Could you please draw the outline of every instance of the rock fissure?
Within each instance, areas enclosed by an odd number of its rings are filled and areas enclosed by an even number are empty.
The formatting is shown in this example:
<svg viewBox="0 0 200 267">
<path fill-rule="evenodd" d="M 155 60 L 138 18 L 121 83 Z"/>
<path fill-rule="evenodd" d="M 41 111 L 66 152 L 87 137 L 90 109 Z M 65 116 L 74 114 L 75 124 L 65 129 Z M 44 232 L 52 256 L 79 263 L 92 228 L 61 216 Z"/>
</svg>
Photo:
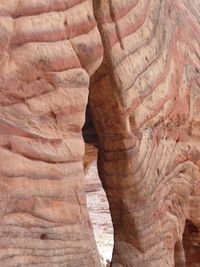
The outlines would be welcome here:
<svg viewBox="0 0 200 267">
<path fill-rule="evenodd" d="M 200 60 L 200 28 L 199 24 L 200 6 L 197 0 L 97 0 L 29 0 L 0 0 L 0 186 L 0 266 L 7 267 L 21 266 L 84 267 L 100 267 L 100 262 L 86 203 L 85 189 L 91 197 L 90 208 L 96 212 L 93 201 L 97 201 L 100 206 L 99 216 L 101 225 L 108 223 L 106 198 L 108 199 L 114 231 L 114 244 L 111 267 L 200 267 L 199 249 L 200 201 Z M 85 172 L 90 172 L 89 165 L 97 158 L 98 171 L 105 193 L 100 203 L 92 190 L 102 193 L 99 182 L 92 178 L 91 184 L 85 184 Z M 105 235 L 111 236 L 110 225 Z M 98 149 L 98 154 L 94 149 L 91 145 Z M 106 206 L 106 212 L 102 203 Z"/>
</svg>

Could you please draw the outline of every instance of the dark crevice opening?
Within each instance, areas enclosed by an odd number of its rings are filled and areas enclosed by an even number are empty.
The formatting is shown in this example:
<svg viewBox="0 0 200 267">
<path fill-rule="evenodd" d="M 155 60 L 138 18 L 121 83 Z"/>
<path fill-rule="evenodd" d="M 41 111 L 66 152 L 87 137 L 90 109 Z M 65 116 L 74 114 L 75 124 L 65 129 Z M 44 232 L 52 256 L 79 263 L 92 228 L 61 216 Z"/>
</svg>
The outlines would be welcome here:
<svg viewBox="0 0 200 267">
<path fill-rule="evenodd" d="M 88 103 L 86 110 L 85 123 L 82 129 L 82 133 L 85 144 L 85 149 L 84 166 L 86 175 L 85 176 L 86 190 L 87 206 L 93 228 L 95 238 L 99 254 L 102 267 L 106 267 L 110 266 L 113 248 L 113 234 L 113 226 L 107 197 L 98 174 L 97 165 L 98 143 L 98 138 L 96 130 L 94 125 L 90 108 Z"/>
<path fill-rule="evenodd" d="M 85 143 L 95 145 L 93 146 L 98 147 L 98 139 L 95 127 L 93 121 L 91 112 L 89 104 L 88 104 L 86 108 L 85 121 L 85 123 L 82 129 L 82 133 L 83 137 Z"/>
<path fill-rule="evenodd" d="M 178 240 L 175 244 L 174 249 L 174 266 L 177 267 L 186 267 L 185 254 L 183 246 L 183 244 L 182 240 Z"/>
<path fill-rule="evenodd" d="M 199 265 L 200 261 L 200 232 L 197 226 L 192 221 L 188 220 L 186 220 L 185 227 L 183 235 L 183 245 L 185 253 L 186 265 L 184 266 L 195 266 Z"/>
<path fill-rule="evenodd" d="M 40 239 L 43 240 L 49 239 L 48 238 L 46 233 L 44 233 L 40 235 Z"/>
</svg>

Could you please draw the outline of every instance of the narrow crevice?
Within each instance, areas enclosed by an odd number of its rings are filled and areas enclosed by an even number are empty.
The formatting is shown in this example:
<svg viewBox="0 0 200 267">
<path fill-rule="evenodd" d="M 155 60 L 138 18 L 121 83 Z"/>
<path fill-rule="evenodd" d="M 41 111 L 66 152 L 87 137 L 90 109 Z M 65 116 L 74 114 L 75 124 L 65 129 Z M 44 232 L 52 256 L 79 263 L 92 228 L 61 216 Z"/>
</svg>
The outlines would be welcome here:
<svg viewBox="0 0 200 267">
<path fill-rule="evenodd" d="M 93 122 L 92 115 L 90 110 L 89 103 L 86 108 L 85 121 L 85 123 L 82 129 L 82 133 L 83 137 L 85 143 L 90 144 L 91 144 L 97 147 L 98 145 L 98 139 L 95 127 Z"/>
<path fill-rule="evenodd" d="M 85 124 L 82 130 L 83 137 L 85 142 L 85 153 L 84 162 L 86 191 L 87 205 L 88 210 L 93 228 L 95 238 L 99 254 L 102 267 L 109 267 L 111 260 L 113 248 L 113 226 L 107 197 L 98 174 L 97 165 L 98 143 L 98 139 L 95 128 L 92 118 L 89 105 L 87 107 L 86 115 Z"/>
<path fill-rule="evenodd" d="M 185 227 L 183 235 L 183 245 L 185 253 L 186 263 L 185 267 L 186 266 L 198 266 L 200 262 L 200 232 L 198 228 L 192 221 L 188 220 L 186 220 Z"/>
<path fill-rule="evenodd" d="M 185 254 L 183 246 L 182 240 L 178 240 L 175 244 L 174 249 L 174 266 L 177 267 L 186 267 Z"/>
</svg>

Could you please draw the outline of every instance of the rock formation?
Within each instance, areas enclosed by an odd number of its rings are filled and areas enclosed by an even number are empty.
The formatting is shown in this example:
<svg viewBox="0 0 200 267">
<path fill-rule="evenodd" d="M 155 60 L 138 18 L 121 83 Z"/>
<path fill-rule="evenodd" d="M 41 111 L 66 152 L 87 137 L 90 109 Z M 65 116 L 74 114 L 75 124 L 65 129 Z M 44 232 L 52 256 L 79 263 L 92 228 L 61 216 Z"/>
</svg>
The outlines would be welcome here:
<svg viewBox="0 0 200 267">
<path fill-rule="evenodd" d="M 85 120 L 85 111 L 88 98 L 88 90 L 90 75 L 97 69 L 101 62 L 102 54 L 101 38 L 93 14 L 93 9 L 91 1 L 70 0 L 55 0 L 51 1 L 41 0 L 0 0 L 0 44 L 1 48 L 0 75 L 0 165 L 0 249 L 0 267 L 27 266 L 80 267 L 99 266 L 98 256 L 86 205 L 83 167 L 82 160 L 84 153 L 84 143 L 82 138 L 81 129 Z"/>
<path fill-rule="evenodd" d="M 85 113 L 87 103 L 98 138 L 98 171 L 109 201 L 114 230 L 114 249 L 111 267 L 196 267 L 200 266 L 199 252 L 200 248 L 200 66 L 200 5 L 198 0 L 0 0 L 0 262 L 0 266 L 7 267 L 21 266 L 58 267 L 99 267 L 100 264 L 86 205 L 83 162 L 84 146 L 81 130 L 85 122 Z"/>
<path fill-rule="evenodd" d="M 117 267 L 127 266 L 134 267 L 200 266 L 199 256 L 200 246 L 198 235 L 200 227 L 200 134 L 200 23 L 199 19 L 200 7 L 197 1 L 170 1 L 155 0 L 131 1 L 94 1 L 95 16 L 100 25 L 99 28 L 104 46 L 104 59 L 101 66 L 92 79 L 90 90 L 90 104 L 99 140 L 99 173 L 108 197 L 115 231 L 115 237 L 112 266 Z M 197 228 L 196 235 L 195 250 L 191 249 L 184 255 L 182 239 L 186 219 L 191 221 Z M 190 236 L 186 234 L 184 243 L 189 243 Z"/>
</svg>

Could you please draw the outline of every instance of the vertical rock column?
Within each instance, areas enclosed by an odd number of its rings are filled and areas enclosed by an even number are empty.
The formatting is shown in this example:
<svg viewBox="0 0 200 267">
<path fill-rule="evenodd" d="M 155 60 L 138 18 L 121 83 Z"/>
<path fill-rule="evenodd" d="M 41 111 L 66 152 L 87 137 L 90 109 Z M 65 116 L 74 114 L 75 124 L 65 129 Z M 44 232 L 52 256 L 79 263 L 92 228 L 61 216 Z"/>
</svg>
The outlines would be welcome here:
<svg viewBox="0 0 200 267">
<path fill-rule="evenodd" d="M 84 182 L 84 173 L 82 159 L 84 152 L 84 144 L 81 133 L 81 129 L 84 123 L 86 106 L 88 99 L 88 89 L 90 76 L 96 69 L 101 62 L 102 52 L 101 40 L 94 19 L 91 1 L 65 0 L 41 1 L 30 0 L 8 1 L 0 0 L 0 7 L 0 266 L 8 267 L 21 266 L 60 267 L 64 266 L 73 267 L 99 267 L 99 261 L 86 205 Z"/>
<path fill-rule="evenodd" d="M 200 122 L 199 118 L 200 104 L 200 86 L 199 65 L 200 47 L 199 43 L 200 29 L 198 20 L 199 14 L 199 7 L 197 1 L 145 0 L 132 1 L 126 0 L 107 0 L 97 1 L 93 0 L 95 15 L 104 45 L 104 61 L 92 80 L 90 90 L 90 104 L 99 139 L 99 154 L 98 165 L 99 173 L 109 201 L 114 228 L 114 247 L 112 263 L 112 267 L 173 267 L 175 263 L 185 263 L 182 239 L 186 218 L 190 218 L 190 204 L 193 197 L 199 204 L 200 186 L 200 177 L 199 173 L 200 161 Z"/>
</svg>

